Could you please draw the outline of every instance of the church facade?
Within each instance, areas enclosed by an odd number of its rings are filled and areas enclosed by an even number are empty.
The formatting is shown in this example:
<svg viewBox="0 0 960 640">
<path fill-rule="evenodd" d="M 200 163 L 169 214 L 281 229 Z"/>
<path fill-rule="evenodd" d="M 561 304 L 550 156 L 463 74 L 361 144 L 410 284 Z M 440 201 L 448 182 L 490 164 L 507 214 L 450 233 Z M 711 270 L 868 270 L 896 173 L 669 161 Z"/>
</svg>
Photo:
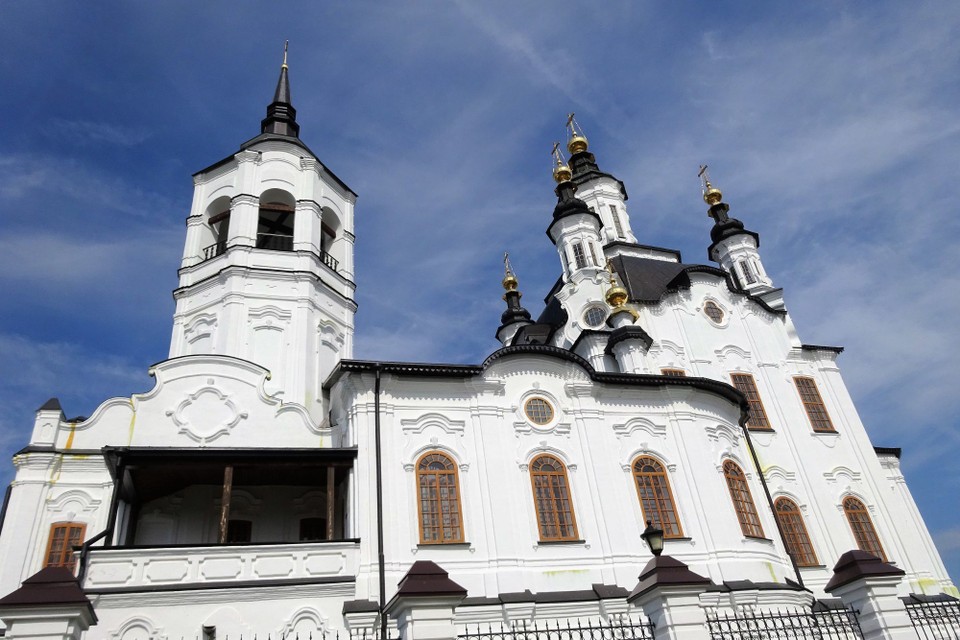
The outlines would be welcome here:
<svg viewBox="0 0 960 640">
<path fill-rule="evenodd" d="M 957 594 L 899 469 L 899 449 L 874 447 L 845 387 L 837 361 L 842 348 L 804 344 L 760 255 L 760 236 L 731 215 L 720 191 L 705 180 L 704 199 L 713 223 L 707 265 L 684 263 L 677 251 L 640 244 L 632 229 L 624 183 L 601 169 L 577 123 L 570 121 L 569 160 L 557 151 L 555 210 L 543 216 L 562 272 L 536 319 L 522 304 L 519 279 L 506 261 L 499 349 L 476 365 L 353 360 L 355 195 L 300 139 L 285 64 L 259 133 L 234 154 L 195 174 L 168 359 L 150 367 L 151 391 L 105 401 L 88 419 L 68 422 L 55 398 L 40 407 L 28 446 L 18 453 L 0 535 L 0 595 L 16 591 L 26 579 L 51 566 L 73 570 L 98 619 L 86 638 L 138 638 L 310 633 L 371 627 L 414 561 L 434 561 L 468 592 L 456 613 L 462 623 L 626 613 L 626 597 L 652 553 L 640 535 L 648 525 L 663 532 L 665 551 L 717 586 L 700 597 L 703 606 L 725 607 L 746 596 L 775 606 L 821 600 L 837 559 L 852 548 L 867 551 L 905 572 L 899 594 Z"/>
</svg>

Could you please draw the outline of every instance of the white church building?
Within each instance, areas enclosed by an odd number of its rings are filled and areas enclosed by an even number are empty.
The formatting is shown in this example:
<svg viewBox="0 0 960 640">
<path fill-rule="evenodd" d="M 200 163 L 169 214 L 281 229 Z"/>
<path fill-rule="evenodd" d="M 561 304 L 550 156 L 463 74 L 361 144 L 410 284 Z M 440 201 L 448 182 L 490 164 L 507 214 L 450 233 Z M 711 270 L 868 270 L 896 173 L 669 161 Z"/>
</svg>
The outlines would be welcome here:
<svg viewBox="0 0 960 640">
<path fill-rule="evenodd" d="M 143 393 L 104 401 L 88 419 L 68 421 L 55 398 L 40 407 L 27 445 L 13 457 L 16 474 L 4 505 L 0 560 L 0 616 L 14 638 L 24 590 L 72 571 L 89 614 L 70 634 L 33 636 L 126 640 L 356 633 L 388 620 L 393 635 L 407 623 L 397 615 L 398 585 L 416 561 L 431 561 L 460 588 L 451 611 L 456 629 L 478 622 L 544 621 L 571 616 L 606 619 L 640 610 L 628 597 L 654 556 L 641 535 L 649 524 L 663 532 L 663 553 L 705 580 L 695 605 L 709 611 L 742 605 L 809 606 L 828 601 L 835 565 L 844 552 L 861 549 L 902 573 L 895 595 L 958 595 L 899 469 L 899 449 L 874 447 L 847 390 L 837 362 L 843 348 L 804 344 L 761 257 L 759 235 L 734 217 L 718 189 L 705 180 L 704 201 L 713 222 L 707 254 L 712 265 L 687 263 L 673 250 L 640 244 L 632 228 L 625 185 L 600 167 L 577 123 L 569 122 L 568 158 L 557 150 L 556 208 L 542 217 L 557 251 L 559 276 L 537 317 L 523 307 L 518 279 L 506 261 L 504 311 L 496 334 L 503 346 L 475 365 L 353 360 L 355 303 L 354 222 L 356 195 L 300 139 L 285 64 L 259 133 L 235 153 L 196 173 L 177 290 L 169 358 L 148 368 L 154 386 Z"/>
</svg>

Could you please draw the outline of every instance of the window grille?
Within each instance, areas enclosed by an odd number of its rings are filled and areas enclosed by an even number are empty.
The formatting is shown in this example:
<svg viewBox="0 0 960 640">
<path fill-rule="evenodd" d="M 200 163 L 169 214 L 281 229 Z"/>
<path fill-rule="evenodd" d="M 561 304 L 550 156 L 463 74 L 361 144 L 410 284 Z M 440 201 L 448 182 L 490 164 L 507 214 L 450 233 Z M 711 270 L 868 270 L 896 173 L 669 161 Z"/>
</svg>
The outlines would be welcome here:
<svg viewBox="0 0 960 640">
<path fill-rule="evenodd" d="M 568 484 L 566 469 L 562 462 L 552 456 L 543 455 L 536 458 L 530 465 L 531 480 L 533 489 L 539 532 L 541 541 L 573 541 L 578 539 L 577 531 Z"/>
<path fill-rule="evenodd" d="M 82 545 L 86 524 L 73 522 L 54 523 L 51 527 L 44 567 L 64 567 L 74 571 L 77 561 L 72 548 Z"/>
<path fill-rule="evenodd" d="M 422 456 L 417 466 L 417 478 L 421 543 L 426 544 L 461 543 L 464 539 L 456 464 L 442 453 L 432 452 Z"/>
<path fill-rule="evenodd" d="M 835 431 L 822 399 L 819 393 L 815 380 L 807 377 L 795 377 L 794 382 L 814 431 L 829 432 Z"/>
<path fill-rule="evenodd" d="M 724 312 L 717 304 L 712 301 L 707 301 L 703 308 L 704 312 L 714 323 L 718 324 L 722 323 L 724 316 Z"/>
<path fill-rule="evenodd" d="M 526 417 L 536 424 L 541 425 L 545 425 L 551 422 L 554 415 L 553 408 L 547 400 L 538 397 L 534 397 L 527 400 L 524 405 L 524 410 Z"/>
<path fill-rule="evenodd" d="M 686 377 L 686 373 L 684 369 L 670 368 L 661 369 L 661 375 L 673 377 Z"/>
<path fill-rule="evenodd" d="M 760 538 L 764 537 L 762 527 L 744 474 L 741 468 L 733 461 L 727 460 L 723 466 L 724 474 L 743 534 L 748 537 L 755 537 Z"/>
<path fill-rule="evenodd" d="M 785 543 L 788 551 L 793 557 L 798 566 L 817 566 L 818 562 L 799 509 L 793 501 L 784 497 L 776 499 L 775 506 L 776 516 L 784 533 Z"/>
<path fill-rule="evenodd" d="M 757 282 L 756 278 L 750 267 L 749 263 L 746 260 L 738 262 L 747 286 L 748 285 L 753 284 Z"/>
<path fill-rule="evenodd" d="M 665 467 L 656 459 L 649 456 L 643 456 L 636 459 L 633 464 L 633 474 L 644 518 L 663 530 L 665 538 L 677 538 L 683 536 Z"/>
<path fill-rule="evenodd" d="M 617 237 L 622 239 L 626 237 L 625 236 L 617 207 L 614 205 L 609 205 L 610 212 L 616 231 Z"/>
<path fill-rule="evenodd" d="M 581 243 L 574 243 L 572 247 L 574 254 L 576 269 L 583 269 L 586 265 L 586 260 L 584 252 Z"/>
<path fill-rule="evenodd" d="M 741 392 L 746 398 L 749 404 L 749 417 L 747 422 L 747 426 L 752 429 L 757 429 L 770 430 L 771 427 L 757 388 L 754 378 L 751 374 L 739 373 L 733 373 L 731 376 L 735 388 Z"/>
<path fill-rule="evenodd" d="M 887 562 L 886 556 L 866 507 L 861 501 L 853 497 L 847 497 L 843 503 L 843 509 L 859 549 L 874 555 Z"/>
</svg>

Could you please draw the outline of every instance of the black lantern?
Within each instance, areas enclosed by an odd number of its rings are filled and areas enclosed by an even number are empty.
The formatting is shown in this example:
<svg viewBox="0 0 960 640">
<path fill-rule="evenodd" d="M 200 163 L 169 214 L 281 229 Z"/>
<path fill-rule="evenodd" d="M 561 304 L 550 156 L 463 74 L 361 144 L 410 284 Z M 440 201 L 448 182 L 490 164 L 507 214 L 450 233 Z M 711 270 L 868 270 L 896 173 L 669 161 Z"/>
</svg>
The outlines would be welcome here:
<svg viewBox="0 0 960 640">
<path fill-rule="evenodd" d="M 647 527 L 641 535 L 641 537 L 647 544 L 654 555 L 658 557 L 662 554 L 664 539 L 664 534 L 663 530 L 652 525 L 652 520 L 647 520 Z"/>
</svg>

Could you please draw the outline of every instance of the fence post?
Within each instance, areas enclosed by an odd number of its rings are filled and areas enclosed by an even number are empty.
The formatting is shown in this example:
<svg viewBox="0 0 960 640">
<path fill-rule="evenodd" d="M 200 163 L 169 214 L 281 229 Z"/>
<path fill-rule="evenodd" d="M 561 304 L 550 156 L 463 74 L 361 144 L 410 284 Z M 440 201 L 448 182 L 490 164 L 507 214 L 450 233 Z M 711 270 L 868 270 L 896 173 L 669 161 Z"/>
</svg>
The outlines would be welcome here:
<svg viewBox="0 0 960 640">
<path fill-rule="evenodd" d="M 7 626 L 5 638 L 18 640 L 22 639 L 41 640 L 79 640 L 82 633 L 98 622 L 93 607 L 70 570 L 62 567 L 51 567 L 42 570 L 24 581 L 21 587 L 0 600 L 0 617 Z"/>
<path fill-rule="evenodd" d="M 904 604 L 897 595 L 897 587 L 905 572 L 885 562 L 879 558 L 862 550 L 853 550 L 842 554 L 834 568 L 834 574 L 824 590 L 841 599 L 843 604 L 856 612 L 864 640 L 917 640 Z"/>
<path fill-rule="evenodd" d="M 397 620 L 398 627 L 402 640 L 454 640 L 457 635 L 454 621 L 456 608 L 467 595 L 466 589 L 450 579 L 447 572 L 431 561 L 416 561 L 399 583 L 397 592 L 387 604 L 385 611 Z"/>
<path fill-rule="evenodd" d="M 694 573 L 683 563 L 669 556 L 660 556 L 652 559 L 642 571 L 637 585 L 626 601 L 632 605 L 640 607 L 648 619 L 654 623 L 654 640 L 707 640 L 709 636 L 705 613 L 700 604 L 700 596 L 712 582 L 707 578 Z"/>
</svg>

